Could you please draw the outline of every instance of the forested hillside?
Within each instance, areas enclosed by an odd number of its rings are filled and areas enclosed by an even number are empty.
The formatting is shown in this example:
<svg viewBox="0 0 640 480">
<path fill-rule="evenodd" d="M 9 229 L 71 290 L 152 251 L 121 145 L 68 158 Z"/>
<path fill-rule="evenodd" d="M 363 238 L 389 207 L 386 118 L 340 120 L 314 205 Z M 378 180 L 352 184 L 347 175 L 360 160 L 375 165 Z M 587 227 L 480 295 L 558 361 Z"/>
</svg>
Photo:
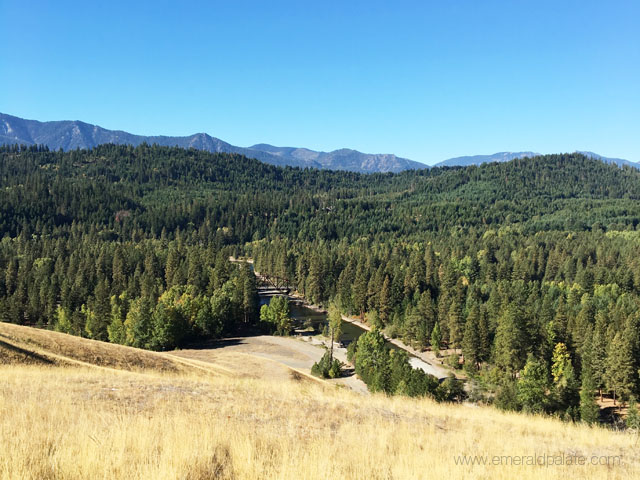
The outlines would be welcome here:
<svg viewBox="0 0 640 480">
<path fill-rule="evenodd" d="M 475 394 L 504 408 L 556 412 L 568 418 L 595 420 L 595 392 L 611 393 L 624 400 L 640 392 L 640 231 L 640 171 L 615 167 L 577 154 L 545 156 L 463 168 L 438 168 L 392 174 L 362 174 L 274 167 L 237 155 L 143 145 L 136 147 L 104 145 L 88 151 L 53 152 L 37 147 L 3 147 L 0 154 L 0 318 L 4 321 L 40 325 L 93 338 L 155 349 L 171 348 L 195 337 L 217 337 L 258 319 L 252 272 L 229 265 L 227 256 L 243 254 L 254 257 L 257 270 L 285 277 L 312 302 L 336 301 L 345 313 L 360 315 L 370 323 L 420 348 L 440 348 L 464 360 L 464 367 L 481 388 Z"/>
</svg>

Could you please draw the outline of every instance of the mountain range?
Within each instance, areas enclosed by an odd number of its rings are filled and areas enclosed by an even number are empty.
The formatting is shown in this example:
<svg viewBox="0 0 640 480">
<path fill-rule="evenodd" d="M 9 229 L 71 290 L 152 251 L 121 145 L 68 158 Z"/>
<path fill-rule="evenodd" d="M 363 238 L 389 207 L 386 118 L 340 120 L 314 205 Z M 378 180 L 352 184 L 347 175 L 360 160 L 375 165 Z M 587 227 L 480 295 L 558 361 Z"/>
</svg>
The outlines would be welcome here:
<svg viewBox="0 0 640 480">
<path fill-rule="evenodd" d="M 369 154 L 350 149 L 341 149 L 330 152 L 319 152 L 304 148 L 278 147 L 266 144 L 258 144 L 247 148 L 235 146 L 204 133 L 199 133 L 189 136 L 141 136 L 122 131 L 111 130 L 79 121 L 60 121 L 40 122 L 0 113 L 0 144 L 43 144 L 54 150 L 62 149 L 67 150 L 89 148 L 106 143 L 138 145 L 144 142 L 164 146 L 177 146 L 185 148 L 194 148 L 212 152 L 236 153 L 274 165 L 337 170 L 346 170 L 365 173 L 380 172 L 398 172 L 404 170 L 427 168 L 427 165 L 390 154 Z"/>
<path fill-rule="evenodd" d="M 241 154 L 273 165 L 351 171 L 364 173 L 383 172 L 396 172 L 415 169 L 429 168 L 428 165 L 391 154 L 369 154 L 345 148 L 328 152 L 315 151 L 307 148 L 285 147 L 278 147 L 262 143 L 246 147 L 238 147 L 204 133 L 198 133 L 188 136 L 143 136 L 117 130 L 110 130 L 80 121 L 54 121 L 44 122 L 29 120 L 6 114 L 0 113 L 0 144 L 46 145 L 53 150 L 61 149 L 66 150 L 90 148 L 106 143 L 139 145 L 143 143 L 199 149 L 211 152 L 234 153 Z M 478 155 L 451 158 L 435 164 L 433 167 L 478 165 L 489 162 L 506 162 L 514 159 L 539 155 L 535 152 L 500 152 L 490 155 Z M 584 155 L 609 163 L 631 166 L 640 169 L 640 164 L 623 159 L 606 157 L 587 151 L 579 151 Z"/>
</svg>

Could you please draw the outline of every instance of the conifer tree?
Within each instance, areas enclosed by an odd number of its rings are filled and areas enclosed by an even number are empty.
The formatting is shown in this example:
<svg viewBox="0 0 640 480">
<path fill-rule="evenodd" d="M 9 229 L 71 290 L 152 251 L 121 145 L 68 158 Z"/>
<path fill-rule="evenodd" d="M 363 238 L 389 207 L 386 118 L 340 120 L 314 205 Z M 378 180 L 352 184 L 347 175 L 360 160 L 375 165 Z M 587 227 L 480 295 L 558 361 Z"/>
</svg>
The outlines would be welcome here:
<svg viewBox="0 0 640 480">
<path fill-rule="evenodd" d="M 332 302 L 329 307 L 328 312 L 328 324 L 330 332 L 330 361 L 333 362 L 333 358 L 334 342 L 339 342 L 340 336 L 342 332 L 342 314 L 339 308 L 335 302 Z"/>
<path fill-rule="evenodd" d="M 455 295 L 451 302 L 447 315 L 449 335 L 449 342 L 453 347 L 457 347 L 461 346 L 464 332 L 464 324 L 462 316 L 462 306 L 457 297 Z"/>
<path fill-rule="evenodd" d="M 476 370 L 480 364 L 481 358 L 482 340 L 480 336 L 480 317 L 481 315 L 479 306 L 475 302 L 470 311 L 466 321 L 463 340 L 462 343 L 462 352 L 464 357 L 465 367 L 472 370 Z"/>
<path fill-rule="evenodd" d="M 441 344 L 442 340 L 442 336 L 439 325 L 439 322 L 436 321 L 430 338 L 430 342 L 432 350 L 436 357 L 438 357 L 440 352 Z"/>
<path fill-rule="evenodd" d="M 526 351 L 523 333 L 520 322 L 521 322 L 520 311 L 515 305 L 509 304 L 499 319 L 496 332 L 495 345 L 495 363 L 504 370 L 513 374 L 519 370 L 524 364 L 523 355 Z"/>
<path fill-rule="evenodd" d="M 602 400 L 602 394 L 605 387 L 607 364 L 607 350 L 608 338 L 606 330 L 606 320 L 604 314 L 598 313 L 596 316 L 596 322 L 592 336 L 590 352 L 589 356 L 592 376 L 595 386 L 598 390 Z"/>
<path fill-rule="evenodd" d="M 386 276 L 383 283 L 379 298 L 379 317 L 382 325 L 386 325 L 390 322 L 391 306 L 391 288 L 390 281 L 388 276 Z"/>
<path fill-rule="evenodd" d="M 584 368 L 582 374 L 582 383 L 580 391 L 580 417 L 582 421 L 588 424 L 598 423 L 599 418 L 599 407 L 595 399 L 596 389 L 596 385 L 590 368 Z"/>
<path fill-rule="evenodd" d="M 630 342 L 620 331 L 615 335 L 608 349 L 606 361 L 606 375 L 605 384 L 607 389 L 613 393 L 614 404 L 619 400 L 624 400 L 628 399 L 632 392 L 634 387 L 633 382 L 634 375 L 632 359 L 632 350 Z"/>
<path fill-rule="evenodd" d="M 520 377 L 517 383 L 517 397 L 524 410 L 531 413 L 541 413 L 546 410 L 547 404 L 548 376 L 544 362 L 538 360 L 530 353 L 526 363 L 520 374 Z"/>
</svg>

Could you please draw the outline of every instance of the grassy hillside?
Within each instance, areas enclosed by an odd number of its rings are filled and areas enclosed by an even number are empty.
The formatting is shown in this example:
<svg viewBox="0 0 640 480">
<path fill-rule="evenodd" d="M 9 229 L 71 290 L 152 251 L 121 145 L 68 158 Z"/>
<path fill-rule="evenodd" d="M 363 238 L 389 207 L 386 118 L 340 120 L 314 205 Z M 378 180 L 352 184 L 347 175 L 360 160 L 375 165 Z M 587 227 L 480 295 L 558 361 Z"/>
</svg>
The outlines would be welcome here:
<svg viewBox="0 0 640 480">
<path fill-rule="evenodd" d="M 0 324 L 0 359 L 12 358 L 12 363 L 0 365 L 0 452 L 11 453 L 0 458 L 0 478 L 48 479 L 123 478 L 294 478 L 497 478 L 634 478 L 640 475 L 640 463 L 635 436 L 538 417 L 504 413 L 491 408 L 446 405 L 423 400 L 377 395 L 366 397 L 296 374 L 274 381 L 229 374 L 226 369 L 204 368 L 204 363 L 185 364 L 172 356 L 105 344 L 39 330 Z M 586 466 L 565 465 L 540 467 L 508 465 L 515 460 L 504 459 L 507 465 L 461 466 L 454 458 L 463 454 L 497 456 L 557 455 L 586 457 Z M 15 347 L 51 360 L 38 365 L 23 363 Z M 609 465 L 590 465 L 592 458 Z"/>
</svg>

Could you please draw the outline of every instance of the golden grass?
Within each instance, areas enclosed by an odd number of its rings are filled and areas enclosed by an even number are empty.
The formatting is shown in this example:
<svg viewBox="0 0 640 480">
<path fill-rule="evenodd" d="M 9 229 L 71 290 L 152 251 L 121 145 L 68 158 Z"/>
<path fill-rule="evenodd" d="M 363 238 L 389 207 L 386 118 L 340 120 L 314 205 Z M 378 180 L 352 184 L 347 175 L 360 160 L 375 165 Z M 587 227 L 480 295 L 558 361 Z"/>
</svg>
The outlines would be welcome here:
<svg viewBox="0 0 640 480">
<path fill-rule="evenodd" d="M 186 371 L 127 371 L 77 366 L 55 367 L 16 364 L 0 366 L 0 479 L 85 479 L 89 478 L 200 479 L 217 478 L 340 479 L 489 478 L 493 479 L 568 478 L 640 478 L 640 463 L 635 437 L 627 434 L 559 422 L 553 419 L 505 413 L 489 408 L 437 404 L 431 401 L 374 395 L 366 397 L 297 375 L 277 381 L 230 376 L 196 368 Z M 552 454 L 595 456 L 622 456 L 621 464 L 573 466 L 458 466 L 454 460 L 454 455 L 531 455 Z"/>
<path fill-rule="evenodd" d="M 24 351 L 27 355 L 38 356 L 57 364 L 92 365 L 131 371 L 150 369 L 171 372 L 183 371 L 183 362 L 178 362 L 173 358 L 154 352 L 96 341 L 56 332 L 0 322 L 0 357 L 9 356 L 11 347 Z"/>
</svg>

